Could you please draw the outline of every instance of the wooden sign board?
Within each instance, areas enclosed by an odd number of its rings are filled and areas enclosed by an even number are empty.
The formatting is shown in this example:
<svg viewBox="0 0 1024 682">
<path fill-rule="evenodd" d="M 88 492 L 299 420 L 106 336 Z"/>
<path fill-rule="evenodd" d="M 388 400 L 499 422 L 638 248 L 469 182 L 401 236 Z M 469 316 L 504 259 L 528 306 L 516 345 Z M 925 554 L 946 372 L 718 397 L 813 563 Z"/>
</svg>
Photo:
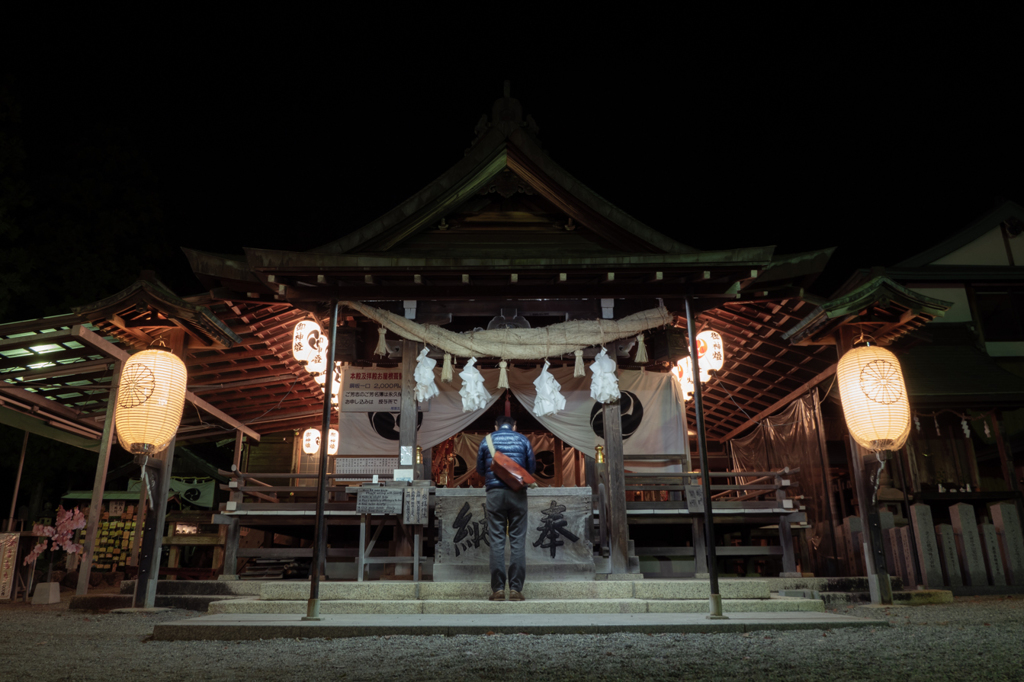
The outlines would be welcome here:
<svg viewBox="0 0 1024 682">
<path fill-rule="evenodd" d="M 425 525 L 428 521 L 429 487 L 412 487 L 404 489 L 404 504 L 403 523 L 408 524 Z"/>
<path fill-rule="evenodd" d="M 705 510 L 703 491 L 701 486 L 692 486 L 688 485 L 684 487 L 687 506 L 688 511 L 692 514 L 703 514 Z"/>
<path fill-rule="evenodd" d="M 387 514 L 401 514 L 403 505 L 403 488 L 382 488 L 364 487 L 358 492 L 357 497 L 356 511 L 360 514 L 382 515 Z"/>
<path fill-rule="evenodd" d="M 7 599 L 11 598 L 13 583 L 15 576 L 19 537 L 19 533 L 0 533 L 0 599 Z"/>
</svg>

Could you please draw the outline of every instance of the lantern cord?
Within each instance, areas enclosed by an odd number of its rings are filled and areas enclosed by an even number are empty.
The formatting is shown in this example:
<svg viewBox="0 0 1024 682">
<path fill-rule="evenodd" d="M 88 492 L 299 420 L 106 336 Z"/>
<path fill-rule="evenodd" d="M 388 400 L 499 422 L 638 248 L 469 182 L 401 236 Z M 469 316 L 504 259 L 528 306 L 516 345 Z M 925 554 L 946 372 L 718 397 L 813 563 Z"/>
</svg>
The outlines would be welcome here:
<svg viewBox="0 0 1024 682">
<path fill-rule="evenodd" d="M 835 385 L 837 381 L 838 376 L 838 372 L 835 372 L 833 380 L 830 384 L 829 388 L 821 396 L 818 402 L 819 408 L 821 404 L 822 405 Z"/>
<path fill-rule="evenodd" d="M 876 451 L 875 456 L 879 463 L 879 466 L 875 473 L 872 475 L 871 480 L 873 484 L 872 503 L 873 508 L 877 503 L 877 496 L 880 484 L 880 480 L 883 469 L 884 470 L 886 462 L 882 457 L 881 451 Z"/>
</svg>

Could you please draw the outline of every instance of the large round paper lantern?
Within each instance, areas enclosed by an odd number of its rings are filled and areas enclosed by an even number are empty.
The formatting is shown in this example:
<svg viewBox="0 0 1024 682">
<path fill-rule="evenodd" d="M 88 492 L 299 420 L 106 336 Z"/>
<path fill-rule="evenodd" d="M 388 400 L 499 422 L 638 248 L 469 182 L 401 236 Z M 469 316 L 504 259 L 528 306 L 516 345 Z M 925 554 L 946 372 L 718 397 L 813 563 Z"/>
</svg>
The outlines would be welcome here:
<svg viewBox="0 0 1024 682">
<path fill-rule="evenodd" d="M 176 433 L 182 416 L 186 391 L 187 373 L 183 361 L 166 349 L 152 348 L 134 354 L 126 361 L 122 370 L 115 414 L 115 424 L 119 441 L 124 449 L 134 454 L 152 455 L 165 449 Z"/>
<path fill-rule="evenodd" d="M 336 455 L 338 451 L 340 436 L 339 432 L 334 429 L 329 429 L 328 448 L 328 455 Z"/>
<path fill-rule="evenodd" d="M 859 445 L 871 451 L 896 450 L 903 446 L 909 433 L 911 421 L 908 397 L 900 365 L 895 355 L 886 349 L 877 346 L 867 345 L 850 349 L 840 360 L 837 370 L 841 398 L 845 417 L 850 434 Z"/>
</svg>

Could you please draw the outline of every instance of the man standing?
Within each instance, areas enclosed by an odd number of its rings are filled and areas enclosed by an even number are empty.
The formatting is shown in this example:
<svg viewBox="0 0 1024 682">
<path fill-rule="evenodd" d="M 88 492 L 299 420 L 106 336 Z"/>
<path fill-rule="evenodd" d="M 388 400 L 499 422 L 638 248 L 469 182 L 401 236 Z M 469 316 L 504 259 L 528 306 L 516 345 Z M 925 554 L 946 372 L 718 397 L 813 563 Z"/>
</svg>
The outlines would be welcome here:
<svg viewBox="0 0 1024 682">
<path fill-rule="evenodd" d="M 492 452 L 485 437 L 478 452 L 477 472 L 485 477 L 487 496 L 486 508 L 490 551 L 491 601 L 504 601 L 507 575 L 510 590 L 509 601 L 524 601 L 522 591 L 525 578 L 525 548 L 528 520 L 527 490 L 513 491 L 491 471 Z M 503 453 L 531 474 L 535 473 L 535 456 L 528 439 L 515 431 L 515 420 L 507 416 L 499 416 L 495 422 L 496 431 L 490 436 L 494 449 Z M 510 543 L 511 555 L 507 573 L 504 560 L 506 528 Z"/>
</svg>

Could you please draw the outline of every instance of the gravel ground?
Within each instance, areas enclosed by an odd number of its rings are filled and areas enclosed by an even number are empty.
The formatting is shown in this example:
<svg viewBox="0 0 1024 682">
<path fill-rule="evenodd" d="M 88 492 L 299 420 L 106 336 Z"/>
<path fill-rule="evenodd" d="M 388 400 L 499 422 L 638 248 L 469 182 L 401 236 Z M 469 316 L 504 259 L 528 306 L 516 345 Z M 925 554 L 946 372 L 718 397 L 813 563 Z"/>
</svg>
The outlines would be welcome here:
<svg viewBox="0 0 1024 682">
<path fill-rule="evenodd" d="M 67 611 L 68 592 L 62 605 L 42 606 L 5 602 L 0 607 L 0 680 L 175 680 L 371 680 L 403 678 L 414 682 L 436 680 L 528 680 L 532 682 L 576 680 L 839 680 L 1024 680 L 1024 596 L 958 598 L 953 604 L 887 608 L 852 607 L 837 610 L 842 614 L 887 619 L 892 627 L 797 631 L 768 631 L 744 634 L 584 635 L 401 636 L 340 639 L 269 640 L 252 642 L 150 642 L 153 624 L 200 615 L 179 610 L 150 615 L 99 614 Z"/>
</svg>

